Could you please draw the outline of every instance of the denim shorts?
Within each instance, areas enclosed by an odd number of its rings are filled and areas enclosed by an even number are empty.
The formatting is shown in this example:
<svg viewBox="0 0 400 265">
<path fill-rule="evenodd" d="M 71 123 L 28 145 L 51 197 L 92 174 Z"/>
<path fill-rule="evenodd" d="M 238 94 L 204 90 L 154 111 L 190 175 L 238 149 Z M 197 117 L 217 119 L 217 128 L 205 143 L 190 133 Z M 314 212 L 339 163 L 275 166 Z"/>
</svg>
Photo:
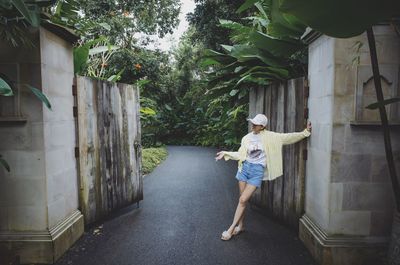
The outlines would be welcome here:
<svg viewBox="0 0 400 265">
<path fill-rule="evenodd" d="M 264 174 L 264 167 L 260 164 L 255 164 L 244 161 L 242 165 L 241 173 L 238 169 L 238 171 L 236 175 L 236 179 L 239 181 L 246 182 L 246 183 L 257 187 L 260 189 Z"/>
</svg>

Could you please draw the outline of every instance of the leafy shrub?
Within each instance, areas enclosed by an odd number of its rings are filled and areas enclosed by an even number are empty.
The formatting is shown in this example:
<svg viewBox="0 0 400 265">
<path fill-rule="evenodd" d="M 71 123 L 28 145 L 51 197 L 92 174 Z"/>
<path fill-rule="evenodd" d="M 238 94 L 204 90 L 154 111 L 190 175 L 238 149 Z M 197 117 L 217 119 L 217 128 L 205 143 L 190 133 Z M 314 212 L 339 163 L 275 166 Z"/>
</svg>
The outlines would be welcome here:
<svg viewBox="0 0 400 265">
<path fill-rule="evenodd" d="M 144 148 L 142 151 L 142 168 L 143 174 L 148 174 L 154 170 L 162 161 L 164 161 L 168 154 L 168 153 L 165 147 L 161 147 L 157 148 Z"/>
</svg>

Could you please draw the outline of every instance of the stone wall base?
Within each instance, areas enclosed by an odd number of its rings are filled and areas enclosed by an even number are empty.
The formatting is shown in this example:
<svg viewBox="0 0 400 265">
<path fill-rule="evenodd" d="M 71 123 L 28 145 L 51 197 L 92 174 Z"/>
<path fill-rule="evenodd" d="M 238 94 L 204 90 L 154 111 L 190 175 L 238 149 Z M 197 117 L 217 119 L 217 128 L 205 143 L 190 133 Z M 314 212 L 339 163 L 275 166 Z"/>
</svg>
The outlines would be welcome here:
<svg viewBox="0 0 400 265">
<path fill-rule="evenodd" d="M 389 238 L 383 238 L 363 237 L 340 235 L 328 235 L 316 224 L 307 216 L 305 215 L 300 219 L 299 236 L 318 264 L 323 265 L 371 265 L 386 264 L 385 262 Z"/>
<path fill-rule="evenodd" d="M 18 262 L 22 264 L 52 264 L 81 237 L 84 231 L 84 223 L 83 216 L 80 211 L 75 211 L 73 214 L 57 225 L 47 231 L 39 232 L 8 232 L 10 231 L 0 232 L 0 258 L 1 256 L 0 264 L 10 264 L 10 262 Z"/>
</svg>

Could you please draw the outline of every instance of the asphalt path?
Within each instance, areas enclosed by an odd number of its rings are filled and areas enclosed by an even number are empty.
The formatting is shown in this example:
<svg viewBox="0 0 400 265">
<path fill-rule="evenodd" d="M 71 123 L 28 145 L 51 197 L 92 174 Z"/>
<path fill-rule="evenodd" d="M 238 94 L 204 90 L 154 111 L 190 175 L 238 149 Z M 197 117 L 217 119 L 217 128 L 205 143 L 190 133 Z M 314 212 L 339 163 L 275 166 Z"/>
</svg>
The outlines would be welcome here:
<svg viewBox="0 0 400 265">
<path fill-rule="evenodd" d="M 73 264 L 80 265 L 114 265 L 203 264 L 227 264 L 309 265 L 315 264 L 295 232 L 255 210 L 247 209 L 245 220 L 246 231 L 226 242 L 220 239 L 221 234 L 231 223 L 238 200 L 238 191 L 237 182 L 234 177 L 236 172 L 236 162 L 214 161 L 214 155 L 217 150 L 212 148 L 169 146 L 169 157 L 149 175 L 144 177 L 144 199 L 138 208 L 134 205 L 121 210 L 102 223 L 88 229 L 82 237 L 56 264 L 61 265 Z"/>
</svg>

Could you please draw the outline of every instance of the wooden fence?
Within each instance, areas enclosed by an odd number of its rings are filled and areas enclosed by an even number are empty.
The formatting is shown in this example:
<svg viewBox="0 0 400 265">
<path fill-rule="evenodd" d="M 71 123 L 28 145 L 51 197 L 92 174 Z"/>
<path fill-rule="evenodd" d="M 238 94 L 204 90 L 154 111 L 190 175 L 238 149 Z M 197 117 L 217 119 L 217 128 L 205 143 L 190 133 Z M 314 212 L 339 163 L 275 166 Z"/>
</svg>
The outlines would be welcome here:
<svg viewBox="0 0 400 265">
<path fill-rule="evenodd" d="M 76 105 L 78 136 L 78 148 L 77 152 L 79 169 L 80 190 L 79 194 L 81 210 L 85 218 L 85 223 L 88 224 L 97 221 L 115 209 L 143 200 L 143 185 L 141 171 L 140 123 L 139 112 L 139 96 L 138 91 L 134 86 L 123 84 L 116 84 L 98 81 L 83 77 L 76 77 Z"/>
<path fill-rule="evenodd" d="M 306 142 L 302 141 L 293 145 L 284 146 L 283 150 L 284 168 L 284 175 L 272 181 L 265 181 L 260 189 L 258 189 L 252 198 L 251 203 L 260 207 L 269 214 L 297 229 L 298 227 L 298 221 L 304 211 L 305 162 L 306 154 Z M 264 113 L 269 119 L 268 129 L 272 131 L 281 132 L 290 132 L 301 131 L 305 128 L 307 115 L 307 110 L 305 106 L 308 90 L 304 85 L 304 78 L 290 80 L 286 83 L 272 85 L 265 87 L 253 89 L 250 94 L 250 100 L 249 113 L 251 117 L 258 113 Z"/>
</svg>

